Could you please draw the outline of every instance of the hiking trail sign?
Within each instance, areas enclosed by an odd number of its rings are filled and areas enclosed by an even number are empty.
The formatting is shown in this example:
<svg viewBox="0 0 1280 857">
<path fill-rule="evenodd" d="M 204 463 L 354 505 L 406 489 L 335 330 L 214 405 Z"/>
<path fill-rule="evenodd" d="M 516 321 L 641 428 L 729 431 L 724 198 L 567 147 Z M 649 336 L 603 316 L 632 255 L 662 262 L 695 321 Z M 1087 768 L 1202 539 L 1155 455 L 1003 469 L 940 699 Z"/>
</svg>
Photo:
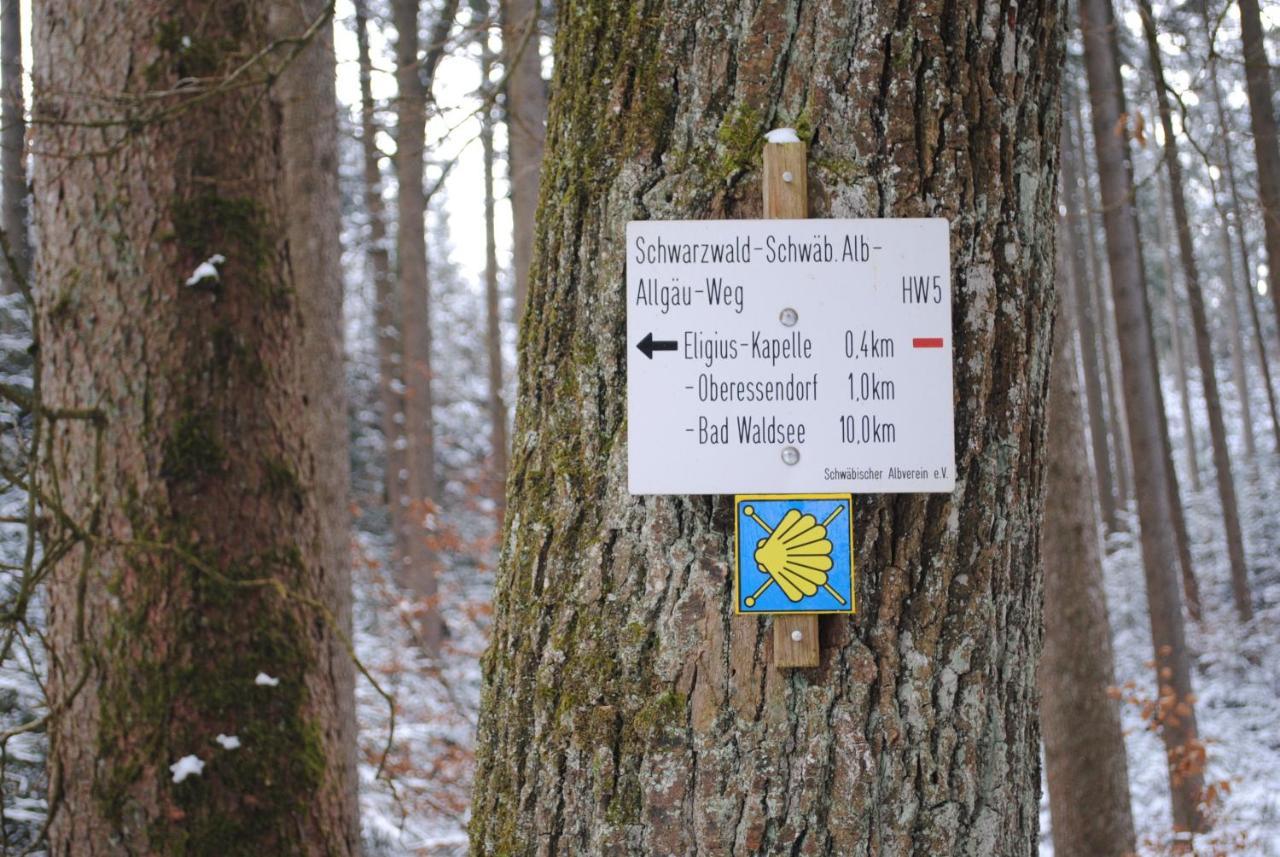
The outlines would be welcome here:
<svg viewBox="0 0 1280 857">
<path fill-rule="evenodd" d="M 950 254 L 948 224 L 944 219 L 722 220 L 718 221 L 632 221 L 626 230 L 629 486 L 632 494 L 679 494 L 951 492 L 955 485 Z"/>
</svg>

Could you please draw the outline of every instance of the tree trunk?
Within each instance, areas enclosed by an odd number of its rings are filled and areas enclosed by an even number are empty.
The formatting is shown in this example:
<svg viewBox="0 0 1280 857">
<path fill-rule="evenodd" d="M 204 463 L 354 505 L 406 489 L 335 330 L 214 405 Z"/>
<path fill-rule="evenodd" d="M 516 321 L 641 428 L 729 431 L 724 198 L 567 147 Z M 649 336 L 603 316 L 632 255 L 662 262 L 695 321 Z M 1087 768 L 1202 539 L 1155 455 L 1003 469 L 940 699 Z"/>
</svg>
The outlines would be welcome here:
<svg viewBox="0 0 1280 857">
<path fill-rule="evenodd" d="M 349 643 L 352 635 L 352 594 L 350 568 L 350 466 L 344 358 L 344 332 L 340 202 L 338 182 L 338 124 L 332 8 L 326 0 L 279 0 L 269 6 L 269 29 L 274 40 L 294 38 L 322 20 L 313 47 L 295 57 L 274 85 L 273 105 L 282 118 L 282 150 L 288 212 L 285 223 L 291 273 L 301 292 L 303 362 L 308 428 L 316 436 L 310 476 L 319 505 L 318 596 L 331 612 L 337 632 L 323 635 L 328 651 L 328 679 L 336 685 L 332 733 L 326 735 L 329 753 L 340 758 L 342 764 L 333 780 L 342 788 L 340 808 L 345 850 L 360 854 L 356 727 L 354 690 L 355 668 Z M 328 848 L 330 853 L 345 853 L 337 846 Z"/>
<path fill-rule="evenodd" d="M 1157 192 L 1157 209 L 1155 218 L 1156 240 L 1161 252 L 1163 282 L 1170 337 L 1171 354 L 1178 390 L 1178 395 L 1184 434 L 1184 450 L 1191 490 L 1198 493 L 1202 488 L 1198 460 L 1198 445 L 1192 411 L 1188 363 L 1184 346 L 1182 324 L 1177 297 L 1177 281 L 1178 273 L 1174 267 L 1170 245 L 1168 214 L 1170 204 L 1167 180 L 1162 172 L 1157 172 L 1156 178 Z"/>
<path fill-rule="evenodd" d="M 1108 693 L 1115 684 L 1111 634 L 1107 614 L 1092 488 L 1089 478 L 1069 319 L 1060 308 L 1050 380 L 1048 455 L 1042 549 L 1044 561 L 1044 649 L 1040 664 L 1041 714 L 1053 844 L 1056 857 L 1123 857 L 1137 853 L 1131 812 L 1126 755 L 1117 702 Z M 1065 277 L 1059 274 L 1059 288 L 1065 292 Z"/>
<path fill-rule="evenodd" d="M 1112 356 L 1115 346 L 1114 317 L 1108 297 L 1107 274 L 1101 262 L 1092 206 L 1098 197 L 1093 190 L 1080 94 L 1074 85 L 1063 84 L 1071 89 L 1072 122 L 1075 132 L 1075 151 L 1080 163 L 1084 210 L 1082 214 L 1087 253 L 1088 273 L 1098 314 L 1101 354 L 1111 441 L 1109 445 L 1115 454 L 1115 479 L 1119 505 L 1126 508 L 1132 495 L 1131 480 L 1132 468 L 1127 451 L 1129 447 L 1125 410 L 1120 403 L 1122 394 L 1118 371 Z"/>
<path fill-rule="evenodd" d="M 1053 237 L 1063 31 L 1056 4 L 1023 3 L 1015 16 L 977 3 L 922 3 L 903 14 L 870 0 L 801 5 L 787 13 L 730 0 L 636 5 L 618 1 L 559 7 L 555 82 L 534 277 L 521 336 L 521 380 L 507 520 L 480 723 L 471 841 L 475 854 L 1035 854 L 1040 756 L 1035 687 L 1041 588 L 1038 554 L 1045 396 L 1051 345 Z M 821 665 L 811 670 L 777 670 L 769 621 L 733 614 L 729 576 L 733 503 L 722 497 L 633 497 L 627 494 L 623 231 L 629 218 L 760 218 L 762 132 L 795 119 L 810 142 L 809 209 L 816 217 L 943 216 L 950 220 L 954 284 L 957 488 L 953 495 L 878 495 L 857 498 L 859 615 L 823 620 Z"/>
<path fill-rule="evenodd" d="M 425 232 L 426 202 L 424 174 L 426 104 L 431 92 L 430 82 L 442 55 L 458 2 L 448 2 L 430 32 L 425 61 L 419 54 L 419 0 L 393 0 L 392 5 L 397 38 L 397 146 L 395 162 L 398 179 L 397 255 L 399 307 L 402 317 L 405 433 L 406 505 L 401 543 L 406 547 L 404 563 L 397 577 L 419 603 L 418 635 L 427 652 L 438 652 L 445 630 L 440 614 L 435 559 L 429 545 L 428 520 L 439 494 L 435 468 L 435 446 L 433 414 L 430 295 Z"/>
<path fill-rule="evenodd" d="M 1230 123 L 1225 107 L 1218 71 L 1216 51 L 1210 54 L 1209 67 L 1212 92 L 1223 148 L 1223 166 L 1230 194 L 1232 219 L 1235 227 L 1236 243 L 1243 275 L 1244 298 L 1248 309 L 1257 349 L 1259 363 L 1265 384 L 1276 452 L 1280 454 L 1280 409 L 1277 405 L 1265 340 L 1255 299 L 1254 274 L 1244 228 L 1243 211 L 1235 171 L 1235 155 Z M 1207 33 L 1213 33 L 1213 25 L 1206 9 L 1202 7 L 1201 11 Z"/>
<path fill-rule="evenodd" d="M 1073 149 L 1068 117 L 1063 127 L 1062 154 L 1062 182 L 1067 213 L 1067 227 L 1064 231 L 1069 249 L 1071 276 L 1061 278 L 1074 297 L 1071 303 L 1078 324 L 1083 362 L 1089 429 L 1097 489 L 1103 524 L 1108 533 L 1116 532 L 1119 528 L 1103 402 L 1101 362 L 1099 358 L 1099 339 L 1092 288 L 1083 282 L 1086 252 L 1084 232 L 1088 227 L 1087 210 L 1081 199 L 1079 154 Z"/>
<path fill-rule="evenodd" d="M 1248 348 L 1238 296 L 1238 288 L 1229 221 L 1214 188 L 1214 205 L 1220 218 L 1219 235 L 1225 269 L 1222 276 L 1223 293 L 1222 298 L 1227 304 L 1232 368 L 1232 379 L 1240 405 L 1241 413 L 1241 425 L 1245 443 L 1245 453 L 1253 473 L 1257 476 L 1256 444 L 1251 401 L 1249 377 L 1246 366 L 1246 352 Z"/>
<path fill-rule="evenodd" d="M 542 75 L 539 30 L 540 0 L 500 0 L 504 61 L 507 65 L 506 112 L 508 131 L 508 164 L 510 177 L 513 224 L 513 263 L 515 276 L 516 320 L 521 320 L 525 306 L 534 246 L 535 227 L 547 112 L 547 91 Z"/>
<path fill-rule="evenodd" d="M 1172 200 L 1172 209 L 1190 310 L 1202 385 L 1209 421 L 1215 472 L 1231 574 L 1233 596 L 1237 613 L 1242 621 L 1248 621 L 1253 615 L 1247 567 L 1237 499 L 1207 317 L 1192 240 L 1177 141 L 1174 131 L 1152 7 L 1149 0 L 1138 0 L 1148 51 L 1148 56 L 1164 137 L 1164 158 Z M 1247 389 L 1242 389 L 1241 394 L 1247 396 Z"/>
<path fill-rule="evenodd" d="M 1203 748 L 1198 739 L 1188 657 L 1175 573 L 1179 555 L 1172 533 L 1167 449 L 1160 433 L 1163 405 L 1158 392 L 1158 376 L 1134 197 L 1134 187 L 1128 155 L 1128 133 L 1122 117 L 1126 111 L 1115 45 L 1115 20 L 1109 0 L 1081 0 L 1079 5 L 1098 165 L 1128 418 L 1143 562 L 1159 698 L 1162 702 L 1160 732 L 1166 747 L 1174 828 L 1179 831 L 1198 831 L 1205 825 L 1198 807 L 1203 781 L 1200 764 Z"/>
<path fill-rule="evenodd" d="M 50 726 L 51 854 L 84 856 L 136 854 L 357 854 L 352 668 L 341 635 L 350 621 L 346 550 L 346 454 L 342 375 L 333 61 L 330 23 L 321 3 L 270 3 L 252 7 L 137 3 L 90 7 L 79 0 L 52 0 L 35 5 L 33 74 L 38 135 L 34 175 L 36 224 L 41 236 L 37 296 L 44 396 L 49 405 L 95 407 L 101 412 L 101 445 L 86 421 L 57 421 L 38 488 L 90 535 L 54 567 L 48 588 L 54 718 Z M 201 97 L 151 98 L 188 78 L 221 79 L 271 42 L 311 35 L 258 61 L 255 74 L 274 78 L 273 87 L 235 86 Z M 204 762 L 202 771 L 182 779 L 170 767 L 189 756 Z M 218 274 L 186 283 L 216 253 Z M 77 94 L 102 91 L 139 97 L 107 101 Z M 237 737 L 239 749 L 220 747 L 218 734 Z"/>
<path fill-rule="evenodd" d="M 1269 293 L 1280 322 L 1280 139 L 1278 135 L 1270 68 L 1268 62 L 1258 0 L 1238 0 L 1241 17 L 1242 43 L 1245 66 L 1246 89 L 1250 106 L 1250 114 L 1257 167 L 1258 197 L 1264 220 L 1265 247 L 1267 252 Z"/>
<path fill-rule="evenodd" d="M 361 94 L 361 139 L 363 159 L 363 189 L 364 205 L 369 224 L 366 252 L 374 283 L 375 295 L 374 320 L 378 359 L 378 384 L 381 415 L 380 423 L 384 446 L 384 501 L 393 538 L 391 567 L 398 572 L 406 568 L 407 550 L 403 540 L 408 525 L 402 476 L 405 464 L 403 447 L 406 443 L 403 427 L 404 414 L 403 381 L 398 375 L 402 360 L 399 310 L 391 266 L 377 135 L 379 130 L 372 91 L 372 65 L 368 38 L 369 16 L 366 0 L 353 0 Z M 407 588 L 407 582 L 401 579 L 400 584 Z"/>
<path fill-rule="evenodd" d="M 29 274 L 31 253 L 28 226 L 28 194 L 25 152 L 25 117 L 22 81 L 22 31 L 21 4 L 15 0 L 0 4 L 0 175 L 3 198 L 0 202 L 0 227 L 5 233 L 20 276 L 25 279 Z M 0 290 L 7 294 L 17 291 L 17 284 L 8 265 L 0 260 Z"/>
<path fill-rule="evenodd" d="M 487 103 L 481 117 L 481 138 L 484 165 L 485 267 L 486 334 L 489 390 L 488 404 L 491 427 L 491 454 L 492 482 L 490 494 L 495 503 L 495 519 L 501 524 L 505 511 L 505 489 L 508 465 L 507 410 L 503 392 L 504 380 L 502 348 L 501 313 L 496 242 L 494 178 L 495 155 L 493 133 L 493 105 Z M 493 59 L 489 51 L 486 32 L 482 52 L 482 78 L 487 86 Z"/>
</svg>

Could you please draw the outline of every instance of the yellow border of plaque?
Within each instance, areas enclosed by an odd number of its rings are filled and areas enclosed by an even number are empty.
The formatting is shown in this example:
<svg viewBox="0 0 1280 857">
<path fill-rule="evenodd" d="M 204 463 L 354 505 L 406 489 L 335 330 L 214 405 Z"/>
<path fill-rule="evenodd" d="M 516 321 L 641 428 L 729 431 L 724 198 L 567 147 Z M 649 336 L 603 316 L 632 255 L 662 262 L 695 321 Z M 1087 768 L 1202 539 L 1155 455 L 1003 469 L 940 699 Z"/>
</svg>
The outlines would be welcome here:
<svg viewBox="0 0 1280 857">
<path fill-rule="evenodd" d="M 734 495 L 734 505 L 733 602 L 735 615 L 756 616 L 783 615 L 787 616 L 810 615 L 847 615 L 856 613 L 856 569 L 854 531 L 852 516 L 853 508 L 853 494 L 843 493 L 814 493 L 792 494 L 763 493 Z M 742 602 L 740 589 L 742 576 L 740 519 L 743 513 L 742 504 L 754 501 L 791 501 L 796 502 L 829 500 L 848 501 L 848 513 L 844 516 L 848 519 L 849 547 L 849 604 L 844 608 L 808 611 L 804 610 L 767 611 L 741 609 Z"/>
</svg>

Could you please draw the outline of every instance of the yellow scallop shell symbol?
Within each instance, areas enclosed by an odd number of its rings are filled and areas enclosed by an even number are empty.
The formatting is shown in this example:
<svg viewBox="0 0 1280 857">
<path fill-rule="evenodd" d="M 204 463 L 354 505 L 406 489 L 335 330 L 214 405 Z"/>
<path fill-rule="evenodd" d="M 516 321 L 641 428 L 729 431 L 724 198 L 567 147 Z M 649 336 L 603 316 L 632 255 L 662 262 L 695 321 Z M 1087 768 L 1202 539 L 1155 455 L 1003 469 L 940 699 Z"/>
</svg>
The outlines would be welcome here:
<svg viewBox="0 0 1280 857">
<path fill-rule="evenodd" d="M 824 589 L 843 605 L 845 600 L 828 585 L 828 573 L 833 567 L 832 553 L 833 545 L 827 537 L 827 527 L 840 512 L 839 505 L 826 520 L 820 523 L 815 516 L 793 508 L 788 510 L 776 527 L 771 528 L 757 516 L 752 506 L 746 506 L 742 512 L 753 519 L 769 534 L 767 538 L 759 540 L 754 558 L 760 571 L 768 575 L 768 580 L 752 595 L 745 599 L 746 606 L 751 607 L 770 584 L 776 583 L 790 601 L 794 603 L 816 594 L 819 589 Z"/>
</svg>

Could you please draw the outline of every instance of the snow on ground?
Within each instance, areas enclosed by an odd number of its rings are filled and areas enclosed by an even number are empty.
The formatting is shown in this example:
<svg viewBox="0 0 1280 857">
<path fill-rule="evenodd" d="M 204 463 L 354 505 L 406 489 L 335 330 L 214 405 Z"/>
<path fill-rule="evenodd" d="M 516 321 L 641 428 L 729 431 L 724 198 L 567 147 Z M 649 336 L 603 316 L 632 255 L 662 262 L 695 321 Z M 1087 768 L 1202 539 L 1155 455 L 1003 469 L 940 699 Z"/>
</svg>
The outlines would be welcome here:
<svg viewBox="0 0 1280 857">
<path fill-rule="evenodd" d="M 396 703 L 394 739 L 381 776 L 377 771 L 388 741 L 389 704 L 365 678 L 357 681 L 361 810 L 367 857 L 465 854 L 480 683 L 479 659 L 485 644 L 491 612 L 492 556 L 485 565 L 466 553 L 446 553 L 440 578 L 442 610 L 450 633 L 438 662 L 423 655 L 413 640 L 409 622 L 412 611 L 389 580 L 377 557 L 385 555 L 384 547 L 362 534 L 356 546 L 355 646 L 362 661 Z"/>
<path fill-rule="evenodd" d="M 1254 397 L 1258 455 L 1249 463 L 1238 430 L 1232 437 L 1233 469 L 1239 500 L 1256 617 L 1245 625 L 1235 615 L 1203 403 L 1193 400 L 1202 488 L 1191 492 L 1184 453 L 1185 429 L 1178 422 L 1177 390 L 1169 384 L 1165 391 L 1193 554 L 1204 610 L 1203 623 L 1187 622 L 1187 639 L 1194 658 L 1192 676 L 1200 735 L 1207 745 L 1206 784 L 1226 784 L 1226 792 L 1213 812 L 1213 831 L 1197 838 L 1197 853 L 1280 857 L 1280 643 L 1280 526 L 1275 513 L 1280 499 L 1280 457 L 1276 456 L 1264 397 Z M 1155 695 L 1150 631 L 1135 518 L 1130 516 L 1128 532 L 1111 537 L 1104 565 L 1109 613 L 1114 640 L 1117 685 L 1133 682 L 1140 695 Z M 1123 705 L 1132 806 L 1141 856 L 1168 854 L 1171 819 L 1163 746 L 1156 734 L 1148 730 L 1136 705 Z M 1229 429 L 1240 425 L 1234 390 L 1226 389 L 1226 418 Z M 1042 804 L 1042 857 L 1052 854 L 1046 796 Z"/>
</svg>

